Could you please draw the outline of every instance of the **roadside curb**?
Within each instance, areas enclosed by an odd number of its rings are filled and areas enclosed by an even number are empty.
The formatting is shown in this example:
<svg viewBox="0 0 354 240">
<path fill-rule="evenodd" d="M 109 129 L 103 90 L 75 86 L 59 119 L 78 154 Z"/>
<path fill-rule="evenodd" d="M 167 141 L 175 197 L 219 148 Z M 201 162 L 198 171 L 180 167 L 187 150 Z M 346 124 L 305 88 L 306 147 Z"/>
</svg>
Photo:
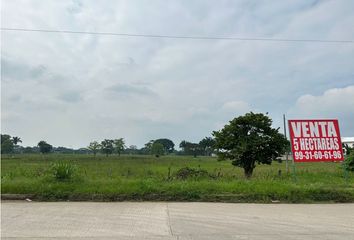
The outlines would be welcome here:
<svg viewBox="0 0 354 240">
<path fill-rule="evenodd" d="M 31 194 L 1 194 L 1 200 L 20 200 L 33 199 L 35 195 Z"/>
<path fill-rule="evenodd" d="M 136 194 L 130 195 L 119 194 L 115 195 L 95 194 L 69 194 L 61 196 L 55 196 L 35 194 L 1 194 L 1 200 L 10 200 L 14 201 L 18 200 L 23 201 L 23 200 L 31 202 L 32 201 L 46 202 L 69 201 L 102 202 L 119 202 L 130 201 L 134 202 L 155 201 L 180 202 L 207 202 L 230 203 L 259 203 L 268 204 L 297 203 L 354 203 L 354 198 L 341 198 L 319 199 L 309 198 L 299 199 L 273 198 L 269 196 L 258 195 L 230 194 L 214 194 L 206 195 L 186 196 L 177 195 L 173 196 L 169 195 L 153 194 L 148 194 L 140 195 Z"/>
</svg>

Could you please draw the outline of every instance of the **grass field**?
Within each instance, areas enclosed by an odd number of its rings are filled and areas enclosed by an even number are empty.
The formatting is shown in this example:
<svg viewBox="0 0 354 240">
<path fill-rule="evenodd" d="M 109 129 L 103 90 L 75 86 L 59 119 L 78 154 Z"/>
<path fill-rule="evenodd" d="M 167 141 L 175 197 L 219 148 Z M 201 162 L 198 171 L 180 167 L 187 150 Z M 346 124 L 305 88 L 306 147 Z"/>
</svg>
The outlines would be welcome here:
<svg viewBox="0 0 354 240">
<path fill-rule="evenodd" d="M 230 161 L 219 161 L 215 158 L 205 157 L 164 156 L 159 158 L 148 156 L 107 156 L 99 155 L 95 158 L 91 155 L 52 154 L 48 155 L 26 155 L 2 156 L 1 165 L 1 194 L 31 194 L 36 200 L 87 200 L 110 201 L 137 200 L 204 201 L 244 202 L 271 202 L 276 200 L 283 202 L 354 202 L 354 173 L 349 173 L 346 181 L 344 177 L 344 172 L 340 163 L 306 163 L 296 164 L 296 180 L 292 173 L 286 173 L 284 163 L 273 162 L 272 166 L 264 165 L 258 165 L 251 180 L 244 179 L 243 170 L 232 166 Z M 52 166 L 59 161 L 67 162 L 75 166 L 75 174 L 71 179 L 64 181 L 59 181 L 53 177 Z M 194 176 L 178 179 L 177 170 L 187 167 L 208 171 L 208 175 Z"/>
</svg>

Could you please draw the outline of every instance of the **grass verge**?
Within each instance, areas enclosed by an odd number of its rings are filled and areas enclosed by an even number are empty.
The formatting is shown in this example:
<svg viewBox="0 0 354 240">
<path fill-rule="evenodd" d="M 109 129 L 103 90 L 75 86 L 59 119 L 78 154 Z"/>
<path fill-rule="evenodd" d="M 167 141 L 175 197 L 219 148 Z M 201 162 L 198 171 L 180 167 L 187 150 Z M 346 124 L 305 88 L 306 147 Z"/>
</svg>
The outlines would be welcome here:
<svg viewBox="0 0 354 240">
<path fill-rule="evenodd" d="M 270 166 L 257 166 L 254 175 L 251 180 L 245 179 L 241 169 L 233 167 L 229 161 L 219 162 L 214 158 L 204 157 L 195 158 L 191 157 L 169 156 L 158 158 L 147 156 L 99 156 L 95 158 L 88 155 L 50 155 L 44 156 L 35 154 L 28 155 L 2 156 L 1 194 L 26 194 L 32 196 L 34 200 L 49 201 L 67 200 L 76 201 L 168 201 L 201 201 L 224 202 L 246 202 L 269 203 L 276 201 L 291 203 L 336 202 L 354 202 L 354 174 L 350 173 L 347 180 L 343 178 L 343 171 L 340 163 L 302 163 L 296 165 L 296 183 L 291 173 L 286 173 L 285 164 L 274 163 Z M 57 178 L 53 172 L 53 166 L 57 166 L 58 161 L 75 166 L 75 172 L 71 173 L 70 178 Z M 190 175 L 180 169 L 194 169 Z M 182 171 L 183 177 L 178 176 Z"/>
</svg>

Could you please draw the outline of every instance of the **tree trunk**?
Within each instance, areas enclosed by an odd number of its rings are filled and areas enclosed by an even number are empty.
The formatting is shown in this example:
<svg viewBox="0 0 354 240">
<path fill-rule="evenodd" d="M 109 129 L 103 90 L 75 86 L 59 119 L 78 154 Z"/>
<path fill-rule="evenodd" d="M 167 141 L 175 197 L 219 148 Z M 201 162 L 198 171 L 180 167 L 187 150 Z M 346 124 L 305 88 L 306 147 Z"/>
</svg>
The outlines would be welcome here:
<svg viewBox="0 0 354 240">
<path fill-rule="evenodd" d="M 246 178 L 249 179 L 250 179 L 253 173 L 254 168 L 250 167 L 248 168 L 244 168 L 244 173 Z"/>
</svg>

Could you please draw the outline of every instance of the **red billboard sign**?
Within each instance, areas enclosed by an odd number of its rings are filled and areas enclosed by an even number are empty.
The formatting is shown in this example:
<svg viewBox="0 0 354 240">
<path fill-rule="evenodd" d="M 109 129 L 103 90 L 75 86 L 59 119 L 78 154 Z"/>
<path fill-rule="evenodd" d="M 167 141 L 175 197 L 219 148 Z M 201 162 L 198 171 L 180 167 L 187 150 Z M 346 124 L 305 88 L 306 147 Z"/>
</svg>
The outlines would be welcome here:
<svg viewBox="0 0 354 240">
<path fill-rule="evenodd" d="M 295 162 L 306 162 L 329 161 L 344 161 L 338 121 L 339 120 L 288 120 L 289 130 L 293 156 Z"/>
</svg>

